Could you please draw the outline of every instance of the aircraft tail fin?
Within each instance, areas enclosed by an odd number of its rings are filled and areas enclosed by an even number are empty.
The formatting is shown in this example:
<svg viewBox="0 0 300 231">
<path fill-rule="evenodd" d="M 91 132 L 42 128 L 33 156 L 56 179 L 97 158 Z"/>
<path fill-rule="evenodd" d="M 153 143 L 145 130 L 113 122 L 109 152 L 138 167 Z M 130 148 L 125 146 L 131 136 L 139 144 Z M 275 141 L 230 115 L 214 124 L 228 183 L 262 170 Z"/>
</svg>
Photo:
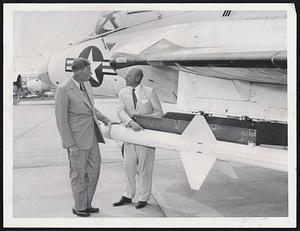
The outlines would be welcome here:
<svg viewBox="0 0 300 231">
<path fill-rule="evenodd" d="M 199 190 L 201 186 L 213 165 L 216 159 L 215 157 L 208 156 L 193 152 L 187 152 L 181 151 L 180 154 L 186 174 L 189 183 L 191 188 L 195 190 Z"/>
</svg>

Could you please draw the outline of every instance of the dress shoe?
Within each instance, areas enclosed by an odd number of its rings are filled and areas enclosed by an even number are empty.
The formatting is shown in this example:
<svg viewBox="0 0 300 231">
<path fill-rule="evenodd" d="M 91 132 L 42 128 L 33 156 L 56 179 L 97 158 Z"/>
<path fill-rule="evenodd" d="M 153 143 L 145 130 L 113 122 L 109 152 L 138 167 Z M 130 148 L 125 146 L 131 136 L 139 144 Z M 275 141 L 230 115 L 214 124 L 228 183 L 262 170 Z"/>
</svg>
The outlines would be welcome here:
<svg viewBox="0 0 300 231">
<path fill-rule="evenodd" d="M 128 198 L 124 196 L 122 196 L 120 200 L 120 201 L 117 202 L 112 205 L 115 206 L 120 206 L 126 204 L 128 204 L 132 202 L 132 199 L 130 198 Z"/>
<path fill-rule="evenodd" d="M 134 207 L 137 209 L 139 209 L 145 207 L 147 205 L 147 201 L 138 201 L 136 206 Z"/>
<path fill-rule="evenodd" d="M 72 209 L 73 213 L 74 214 L 81 217 L 87 217 L 91 215 L 89 213 L 88 210 L 75 210 L 74 208 Z"/>
<path fill-rule="evenodd" d="M 98 213 L 99 212 L 99 208 L 98 208 L 90 207 L 92 208 L 87 208 L 87 211 L 90 213 Z"/>
</svg>

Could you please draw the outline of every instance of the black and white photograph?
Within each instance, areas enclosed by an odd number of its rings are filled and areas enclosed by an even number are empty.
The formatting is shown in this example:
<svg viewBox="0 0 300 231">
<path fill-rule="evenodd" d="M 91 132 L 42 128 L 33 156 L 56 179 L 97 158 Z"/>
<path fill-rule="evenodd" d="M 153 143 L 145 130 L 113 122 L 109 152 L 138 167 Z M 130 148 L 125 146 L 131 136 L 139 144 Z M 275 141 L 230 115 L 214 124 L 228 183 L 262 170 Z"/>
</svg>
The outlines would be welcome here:
<svg viewBox="0 0 300 231">
<path fill-rule="evenodd" d="M 261 228 L 296 227 L 296 13 L 294 4 L 85 4 L 4 4 L 3 111 L 4 120 L 3 153 L 4 227 L 150 227 L 257 227 Z"/>
</svg>

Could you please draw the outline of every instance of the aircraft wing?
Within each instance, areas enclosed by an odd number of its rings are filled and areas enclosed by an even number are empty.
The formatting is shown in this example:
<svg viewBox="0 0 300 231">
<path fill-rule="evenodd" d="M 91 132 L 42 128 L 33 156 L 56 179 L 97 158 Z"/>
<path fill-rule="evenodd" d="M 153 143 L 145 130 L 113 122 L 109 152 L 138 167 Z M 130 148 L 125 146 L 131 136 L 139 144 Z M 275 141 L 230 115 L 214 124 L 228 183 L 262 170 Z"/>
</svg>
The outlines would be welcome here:
<svg viewBox="0 0 300 231">
<path fill-rule="evenodd" d="M 204 76 L 229 79 L 235 79 L 254 82 L 279 84 L 286 85 L 287 81 L 286 75 L 287 61 L 287 53 L 285 49 L 259 48 L 258 46 L 255 50 L 235 48 L 227 49 L 215 47 L 185 47 L 179 46 L 169 41 L 163 39 L 144 50 L 139 54 L 134 54 L 117 52 L 112 55 L 110 64 L 115 69 L 119 69 L 135 65 L 149 65 L 155 67 L 174 66 L 180 68 L 184 71 L 190 72 Z M 245 75 L 245 68 L 250 73 Z"/>
<path fill-rule="evenodd" d="M 177 108 L 183 111 L 195 112 L 196 111 L 205 111 L 206 113 L 219 114 L 226 116 L 236 116 L 241 117 L 246 115 L 251 118 L 283 122 L 287 122 L 287 89 L 287 53 L 284 46 L 264 46 L 256 45 L 251 48 L 247 47 L 243 48 L 233 47 L 183 47 L 175 44 L 165 39 L 163 39 L 158 42 L 143 49 L 137 54 L 123 53 L 121 48 L 113 54 L 110 61 L 111 66 L 117 72 L 121 72 L 130 66 L 139 65 L 144 71 L 146 78 L 143 80 L 146 85 L 156 89 L 161 100 L 165 102 L 177 103 Z M 280 100 L 274 101 L 275 96 Z"/>
</svg>

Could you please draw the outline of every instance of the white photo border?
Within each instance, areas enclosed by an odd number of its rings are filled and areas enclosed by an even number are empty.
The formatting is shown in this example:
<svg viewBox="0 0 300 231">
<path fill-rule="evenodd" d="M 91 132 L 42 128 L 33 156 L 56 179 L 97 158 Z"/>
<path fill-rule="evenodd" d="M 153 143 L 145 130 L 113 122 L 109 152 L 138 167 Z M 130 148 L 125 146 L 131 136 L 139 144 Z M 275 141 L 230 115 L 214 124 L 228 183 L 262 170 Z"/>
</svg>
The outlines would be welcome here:
<svg viewBox="0 0 300 231">
<path fill-rule="evenodd" d="M 296 88 L 296 11 L 293 4 L 207 4 L 158 4 L 3 4 L 4 22 L 3 34 L 4 42 L 4 47 L 3 104 L 3 125 L 4 131 L 3 142 L 4 146 L 3 153 L 3 177 L 4 227 L 94 227 L 180 227 L 288 227 L 296 227 L 296 165 L 297 161 L 296 154 L 296 130 L 297 126 L 296 119 L 296 97 L 297 93 Z M 98 219 L 54 218 L 13 218 L 13 186 L 12 182 L 13 162 L 13 91 L 11 85 L 14 76 L 13 69 L 13 14 L 17 11 L 94 11 L 98 8 L 102 10 L 120 10 L 139 9 L 142 7 L 146 9 L 173 10 L 229 10 L 286 10 L 287 14 L 288 76 L 288 143 L 289 151 L 288 160 L 289 164 L 288 179 L 288 217 L 237 217 L 233 218 L 225 217 L 185 218 L 105 218 Z"/>
</svg>

